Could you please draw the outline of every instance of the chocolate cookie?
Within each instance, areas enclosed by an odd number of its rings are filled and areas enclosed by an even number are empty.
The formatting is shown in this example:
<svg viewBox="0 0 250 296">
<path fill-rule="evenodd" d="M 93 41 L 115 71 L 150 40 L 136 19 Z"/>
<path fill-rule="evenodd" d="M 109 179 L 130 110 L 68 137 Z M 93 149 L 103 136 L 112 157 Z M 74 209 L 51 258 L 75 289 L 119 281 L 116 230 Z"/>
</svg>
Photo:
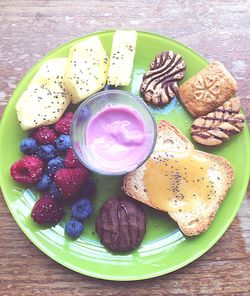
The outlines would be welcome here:
<svg viewBox="0 0 250 296">
<path fill-rule="evenodd" d="M 145 234 L 146 230 L 146 220 L 145 215 L 143 211 L 136 203 L 129 199 L 125 198 L 112 198 L 104 203 L 97 217 L 96 222 L 96 231 L 100 238 L 103 245 L 112 251 L 117 252 L 127 252 L 137 248 L 140 244 Z"/>
<path fill-rule="evenodd" d="M 143 96 L 145 100 L 150 102 L 156 105 L 164 105 L 170 102 L 173 97 L 177 95 L 178 86 L 177 81 L 183 79 L 185 72 L 186 67 L 184 61 L 180 55 L 175 53 L 171 51 L 165 51 L 156 56 L 154 60 L 150 66 L 150 70 L 145 73 L 143 77 L 143 81 L 140 89 Z"/>
</svg>

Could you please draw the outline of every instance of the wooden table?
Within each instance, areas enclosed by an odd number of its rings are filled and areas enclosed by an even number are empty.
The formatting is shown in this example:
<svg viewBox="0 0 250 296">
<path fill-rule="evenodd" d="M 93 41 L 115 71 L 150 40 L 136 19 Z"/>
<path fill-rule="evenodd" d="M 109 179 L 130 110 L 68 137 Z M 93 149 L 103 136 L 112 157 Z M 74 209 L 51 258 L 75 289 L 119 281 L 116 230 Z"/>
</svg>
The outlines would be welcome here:
<svg viewBox="0 0 250 296">
<path fill-rule="evenodd" d="M 250 117 L 250 4 L 249 0 L 227 1 L 166 1 L 162 0 L 146 1 L 133 0 L 113 1 L 100 1 L 61 0 L 57 1 L 33 0 L 0 0 L 0 110 L 3 111 L 16 85 L 26 71 L 42 56 L 59 45 L 84 34 L 109 28 L 131 28 L 157 32 L 174 38 L 184 43 L 211 60 L 219 60 L 225 64 L 237 79 L 239 86 L 239 93 L 249 123 Z M 154 279 L 138 282 L 127 283 L 111 282 L 93 279 L 76 273 L 61 266 L 46 256 L 33 245 L 20 230 L 10 214 L 2 197 L 0 199 L 0 295 L 110 295 L 250 295 L 250 190 L 231 226 L 218 243 L 197 261 L 173 273 Z"/>
</svg>

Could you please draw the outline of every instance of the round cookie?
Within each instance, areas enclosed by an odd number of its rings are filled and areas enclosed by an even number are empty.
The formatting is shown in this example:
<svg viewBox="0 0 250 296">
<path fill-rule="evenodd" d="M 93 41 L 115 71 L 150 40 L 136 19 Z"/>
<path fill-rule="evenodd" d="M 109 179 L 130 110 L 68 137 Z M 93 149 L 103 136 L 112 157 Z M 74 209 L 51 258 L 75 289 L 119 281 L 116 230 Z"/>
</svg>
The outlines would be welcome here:
<svg viewBox="0 0 250 296">
<path fill-rule="evenodd" d="M 127 198 L 111 198 L 103 204 L 102 208 L 101 208 L 96 220 L 96 231 L 100 238 L 103 245 L 107 248 L 114 252 L 127 252 L 132 250 L 138 247 L 144 237 L 146 230 L 146 220 L 145 215 L 143 211 L 138 204 Z"/>
<path fill-rule="evenodd" d="M 178 89 L 178 85 L 177 82 L 183 78 L 185 73 L 186 66 L 184 61 L 180 55 L 171 51 L 166 51 L 157 55 L 150 65 L 150 69 L 146 72 L 143 77 L 143 81 L 141 85 L 140 90 L 145 100 L 155 105 L 164 105 L 168 104 L 177 93 Z"/>
</svg>

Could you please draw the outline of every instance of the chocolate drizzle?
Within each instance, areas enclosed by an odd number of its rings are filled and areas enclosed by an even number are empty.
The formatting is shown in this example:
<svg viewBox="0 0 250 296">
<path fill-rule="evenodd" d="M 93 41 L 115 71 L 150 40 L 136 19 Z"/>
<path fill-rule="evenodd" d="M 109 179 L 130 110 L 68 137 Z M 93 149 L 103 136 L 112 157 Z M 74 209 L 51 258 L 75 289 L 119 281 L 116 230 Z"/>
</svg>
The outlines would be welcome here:
<svg viewBox="0 0 250 296">
<path fill-rule="evenodd" d="M 177 81 L 181 80 L 184 76 L 185 72 L 185 64 L 181 56 L 171 51 L 165 51 L 156 56 L 154 60 L 150 66 L 150 70 L 145 73 L 143 79 L 140 90 L 143 95 L 145 100 L 157 105 L 164 105 L 170 102 L 171 99 L 176 95 L 178 88 Z"/>
<path fill-rule="evenodd" d="M 219 145 L 233 135 L 237 134 L 243 129 L 244 125 L 245 116 L 239 113 L 240 109 L 240 103 L 239 98 L 233 98 L 226 102 L 220 107 L 214 111 L 204 116 L 199 117 L 193 122 L 191 130 L 191 134 L 194 140 L 199 143 L 205 145 L 210 146 L 214 146 Z"/>
</svg>

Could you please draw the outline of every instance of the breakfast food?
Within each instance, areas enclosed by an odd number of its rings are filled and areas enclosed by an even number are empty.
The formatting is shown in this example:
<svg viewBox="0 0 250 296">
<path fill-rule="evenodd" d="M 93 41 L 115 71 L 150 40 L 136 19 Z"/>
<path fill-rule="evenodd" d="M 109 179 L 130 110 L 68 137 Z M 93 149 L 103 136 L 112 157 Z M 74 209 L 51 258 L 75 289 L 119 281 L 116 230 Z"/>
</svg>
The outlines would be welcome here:
<svg viewBox="0 0 250 296">
<path fill-rule="evenodd" d="M 97 217 L 96 222 L 96 231 L 100 238 L 103 245 L 109 249 L 114 252 L 127 252 L 137 248 L 140 244 L 145 234 L 146 230 L 146 222 L 145 215 L 142 209 L 136 203 L 131 200 L 127 198 L 112 198 L 105 202 L 102 207 Z"/>
<path fill-rule="evenodd" d="M 82 198 L 73 203 L 72 207 L 71 208 L 71 213 L 72 217 L 82 222 L 86 219 L 92 214 L 93 210 L 93 206 L 91 201 L 87 198 Z"/>
<path fill-rule="evenodd" d="M 58 169 L 60 168 L 64 168 L 65 165 L 64 160 L 62 157 L 58 156 L 54 158 L 53 158 L 48 161 L 46 170 L 49 176 L 53 177 Z"/>
<path fill-rule="evenodd" d="M 150 70 L 144 74 L 143 79 L 140 90 L 145 100 L 155 105 L 165 105 L 170 102 L 173 97 L 177 95 L 178 86 L 177 82 L 183 78 L 185 73 L 186 66 L 184 61 L 180 55 L 175 53 L 171 51 L 166 51 L 157 55 L 150 65 Z"/>
<path fill-rule="evenodd" d="M 184 234 L 188 236 L 196 235 L 204 231 L 208 228 L 228 190 L 231 186 L 234 178 L 234 173 L 232 167 L 224 158 L 207 153 L 195 150 L 191 142 L 181 134 L 181 132 L 170 123 L 166 121 L 161 121 L 158 125 L 158 136 L 156 145 L 154 151 L 145 164 L 133 172 L 125 176 L 123 183 L 124 192 L 135 199 L 144 203 L 154 208 L 167 212 L 177 223 Z"/>
<path fill-rule="evenodd" d="M 91 158 L 101 170 L 107 170 L 111 172 L 118 171 L 128 167 L 135 166 L 148 152 L 148 144 L 146 141 L 146 130 L 144 121 L 141 115 L 134 109 L 124 105 L 117 106 L 107 106 L 91 118 L 86 129 L 86 146 Z"/>
<path fill-rule="evenodd" d="M 83 41 L 78 43 L 70 48 L 69 56 L 67 60 L 64 76 L 64 81 L 66 90 L 72 95 L 72 103 L 76 104 L 80 102 L 85 99 L 92 94 L 102 89 L 106 83 L 109 63 L 109 60 L 100 40 L 97 36 L 92 36 Z"/>
<path fill-rule="evenodd" d="M 179 95 L 179 98 L 193 117 L 203 116 L 214 110 L 220 106 L 226 101 L 236 92 L 237 88 L 237 84 L 235 80 L 225 67 L 219 62 L 213 62 L 206 67 L 181 85 L 178 91 Z"/>
<path fill-rule="evenodd" d="M 38 144 L 42 145 L 49 144 L 53 144 L 57 137 L 55 130 L 47 126 L 43 126 L 45 127 L 40 127 L 32 131 L 31 135 L 31 139 L 32 138 L 36 140 Z"/>
<path fill-rule="evenodd" d="M 138 145 L 142 145 L 145 141 L 146 136 L 145 131 L 145 126 L 142 117 L 136 111 L 125 106 L 108 106 L 91 118 L 87 127 L 86 136 L 86 145 L 95 159 L 103 165 L 108 167 L 117 166 L 124 167 L 124 160 L 127 162 L 132 154 L 132 151 L 138 154 L 137 158 L 141 155 L 141 151 L 137 150 Z M 136 155 L 131 160 L 132 162 Z"/>
<path fill-rule="evenodd" d="M 54 146 L 55 145 L 49 144 L 45 144 L 47 145 L 40 145 L 37 150 L 37 157 L 38 155 L 40 159 L 47 161 L 55 157 L 56 155 L 56 150 Z"/>
<path fill-rule="evenodd" d="M 57 187 L 65 199 L 69 200 L 74 198 L 81 188 L 85 183 L 89 174 L 89 172 L 86 168 L 82 167 L 83 168 L 61 168 L 55 173 L 54 180 L 57 186 Z"/>
<path fill-rule="evenodd" d="M 136 46 L 137 35 L 136 31 L 117 30 L 114 34 L 113 39 L 111 55 L 110 60 L 110 64 L 108 72 L 108 79 L 107 83 L 110 85 L 119 86 L 126 86 L 130 83 Z"/>
<path fill-rule="evenodd" d="M 55 141 L 55 146 L 58 152 L 61 153 L 59 152 L 64 152 L 68 151 L 68 150 L 71 146 L 71 139 L 69 135 L 67 135 L 61 134 Z"/>
<path fill-rule="evenodd" d="M 64 87 L 63 78 L 66 65 L 67 61 L 67 58 L 63 57 L 64 58 L 56 58 L 50 59 L 44 62 L 40 67 L 38 71 L 30 82 L 29 87 L 34 84 L 41 84 L 45 83 L 45 85 L 48 81 L 53 80 L 57 82 L 64 90 L 65 91 Z"/>
<path fill-rule="evenodd" d="M 72 112 L 65 112 L 61 118 L 54 124 L 53 128 L 57 133 L 69 135 L 70 131 L 70 127 L 73 119 L 74 113 Z"/>
<path fill-rule="evenodd" d="M 11 175 L 14 180 L 27 186 L 31 186 L 41 193 L 39 198 L 33 207 L 31 215 L 34 221 L 38 224 L 56 224 L 64 217 L 64 203 L 73 202 L 71 211 L 72 219 L 67 222 L 65 228 L 65 232 L 69 235 L 75 238 L 77 233 L 79 236 L 84 230 L 83 221 L 93 212 L 93 207 L 89 198 L 93 197 L 96 191 L 95 185 L 88 171 L 79 161 L 70 147 L 71 145 L 70 136 L 68 135 L 73 116 L 73 112 L 66 112 L 56 124 L 37 128 L 32 131 L 27 138 L 23 139 L 20 144 L 20 150 L 26 155 L 11 166 L 10 171 Z"/>
<path fill-rule="evenodd" d="M 71 96 L 65 89 L 63 79 L 64 72 L 67 59 L 65 58 L 59 58 L 57 59 L 52 59 L 44 63 L 40 68 L 28 87 L 20 97 L 16 105 L 17 116 L 23 130 L 27 130 L 41 126 L 49 125 L 55 123 L 61 116 L 71 101 Z"/>
<path fill-rule="evenodd" d="M 79 237 L 82 233 L 84 229 L 84 221 L 92 214 L 93 210 L 93 206 L 91 201 L 87 198 L 77 199 L 72 205 L 71 210 L 71 219 L 67 221 L 66 225 L 65 226 L 65 231 L 70 237 L 75 238 Z"/>
<path fill-rule="evenodd" d="M 75 155 L 75 154 L 72 148 L 70 148 L 67 152 L 65 156 L 65 161 L 64 159 L 65 167 L 68 168 L 72 168 L 81 167 L 82 165 L 80 161 L 79 161 Z"/>
<path fill-rule="evenodd" d="M 43 162 L 37 157 L 35 156 L 25 156 L 25 157 L 19 160 L 12 164 L 10 171 L 12 178 L 17 182 L 22 183 L 28 185 L 32 185 L 36 183 L 40 178 L 42 175 L 43 170 L 44 166 Z"/>
<path fill-rule="evenodd" d="M 240 108 L 240 101 L 238 97 L 234 97 L 227 101 L 221 106 L 214 111 L 204 116 L 199 117 L 196 119 L 194 121 L 191 128 L 191 134 L 193 139 L 198 143 L 202 144 L 206 146 L 216 146 L 221 144 L 228 139 L 233 135 L 240 133 L 244 126 L 244 122 L 245 118 L 244 114 L 239 114 Z"/>
<path fill-rule="evenodd" d="M 59 222 L 62 218 L 64 215 L 64 211 L 62 206 L 60 202 L 53 198 L 48 196 L 41 196 L 36 202 L 32 210 L 32 211 L 31 215 L 34 221 L 38 224 L 55 224 Z"/>
<path fill-rule="evenodd" d="M 52 182 L 52 180 L 51 176 L 46 173 L 44 173 L 36 184 L 36 189 L 41 192 L 47 190 L 49 190 L 50 186 Z"/>
<path fill-rule="evenodd" d="M 95 192 L 95 187 L 91 181 L 93 182 L 91 178 L 89 178 L 83 189 L 76 198 L 71 207 L 71 217 L 66 223 L 65 228 L 65 232 L 69 236 L 73 238 L 76 238 L 80 236 L 84 230 L 84 222 L 93 212 L 93 205 L 90 199 L 91 198 L 92 198 Z M 89 184 L 92 184 L 92 190 L 89 190 Z M 84 198 L 81 196 L 85 196 Z M 88 196 L 88 198 L 85 197 Z"/>
<path fill-rule="evenodd" d="M 82 193 L 80 190 L 80 196 L 81 194 L 80 198 L 81 197 L 93 198 L 95 195 L 97 190 L 95 184 L 93 180 L 90 176 L 85 183 L 84 187 L 84 191 Z"/>
<path fill-rule="evenodd" d="M 38 147 L 38 145 L 37 141 L 33 138 L 29 137 L 31 138 L 25 138 L 21 141 L 20 146 L 20 148 L 21 152 L 27 155 L 35 155 L 37 151 Z"/>
<path fill-rule="evenodd" d="M 206 230 L 214 218 L 221 203 L 232 184 L 234 177 L 233 169 L 224 158 L 195 150 L 191 142 L 182 135 L 179 130 L 166 121 L 160 122 L 158 126 L 158 138 L 154 151 L 145 164 L 141 165 L 152 151 L 155 137 L 153 131 L 148 129 L 146 116 L 141 107 L 138 112 L 124 99 L 124 105 L 116 105 L 117 99 L 114 105 L 108 103 L 96 115 L 94 108 L 87 107 L 79 112 L 82 122 L 86 122 L 86 137 L 82 146 L 81 140 L 74 142 L 90 154 L 99 167 L 92 166 L 93 171 L 100 169 L 105 174 L 116 175 L 140 167 L 123 178 L 123 191 L 132 198 L 113 198 L 104 203 L 96 219 L 96 231 L 105 247 L 115 252 L 128 252 L 138 247 L 143 239 L 146 231 L 146 218 L 143 211 L 134 199 L 169 214 L 177 223 L 183 233 L 188 236 L 196 235 Z M 75 44 L 69 51 L 69 57 L 49 60 L 43 64 L 16 105 L 17 112 L 22 128 L 26 130 L 36 128 L 20 143 L 20 149 L 26 156 L 12 165 L 11 174 L 14 180 L 33 187 L 42 194 L 32 210 L 32 218 L 37 224 L 57 223 L 64 217 L 64 203 L 71 205 L 70 219 L 66 222 L 65 233 L 73 238 L 79 237 L 84 230 L 84 222 L 93 212 L 93 204 L 90 198 L 94 196 L 96 187 L 88 169 L 82 165 L 73 151 L 70 130 L 74 113 L 65 111 L 70 102 L 77 104 L 103 88 L 106 83 L 115 86 L 126 86 L 130 84 L 135 54 L 137 38 L 137 31 L 124 31 L 118 30 L 114 34 L 110 61 L 98 37 L 91 37 Z M 167 105 L 177 94 L 193 117 L 201 116 L 194 121 L 192 127 L 192 137 L 196 142 L 209 146 L 215 146 L 242 130 L 245 116 L 239 113 L 240 105 L 238 98 L 229 99 L 237 88 L 236 82 L 222 64 L 214 62 L 187 81 L 178 90 L 178 82 L 185 76 L 186 66 L 181 55 L 172 51 L 164 51 L 157 55 L 144 75 L 140 90 L 145 100 L 157 106 Z M 133 96 L 133 107 L 136 100 Z M 108 101 L 106 92 L 104 99 Z M 155 124 L 152 119 L 151 127 Z"/>
<path fill-rule="evenodd" d="M 79 221 L 75 219 L 72 219 L 68 220 L 65 226 L 65 231 L 70 237 L 75 238 L 79 237 L 82 233 L 84 230 L 84 225 Z"/>
</svg>

